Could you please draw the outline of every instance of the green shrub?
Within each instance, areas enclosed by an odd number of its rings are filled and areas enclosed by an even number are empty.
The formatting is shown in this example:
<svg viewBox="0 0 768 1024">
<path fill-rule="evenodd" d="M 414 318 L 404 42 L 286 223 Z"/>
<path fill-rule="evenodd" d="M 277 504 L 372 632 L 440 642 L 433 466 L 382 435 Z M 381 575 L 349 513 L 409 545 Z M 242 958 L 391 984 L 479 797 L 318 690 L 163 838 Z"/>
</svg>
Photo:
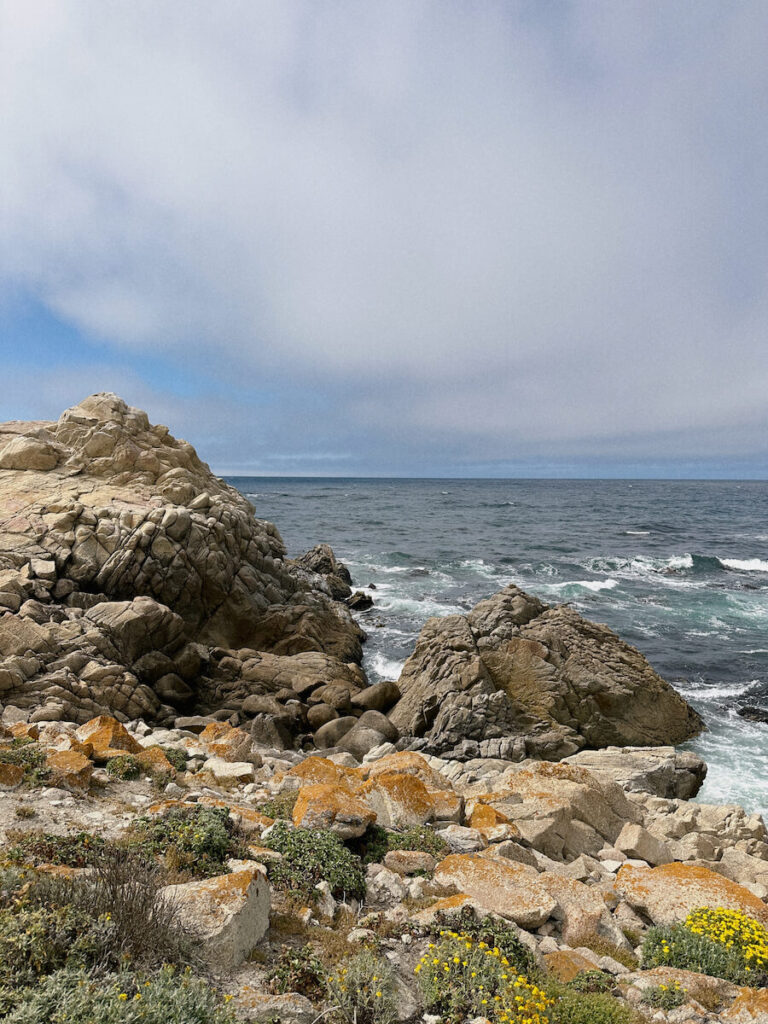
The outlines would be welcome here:
<svg viewBox="0 0 768 1024">
<path fill-rule="evenodd" d="M 467 1019 L 483 1016 L 498 1024 L 548 1024 L 550 1000 L 535 983 L 519 973 L 498 946 L 491 946 L 463 932 L 443 931 L 437 943 L 431 943 L 415 968 L 427 1010 L 439 1016 L 445 1024 L 463 1024 Z"/>
<path fill-rule="evenodd" d="M 175 771 L 182 772 L 186 770 L 188 756 L 186 752 L 182 749 L 166 746 L 157 746 L 163 752 Z M 153 746 L 147 749 L 155 749 Z"/>
<path fill-rule="evenodd" d="M 106 768 L 107 773 L 114 778 L 124 781 L 129 781 L 137 779 L 140 775 L 142 770 L 141 764 L 135 756 L 130 754 L 122 754 L 111 758 L 107 763 Z"/>
<path fill-rule="evenodd" d="M 472 907 L 464 907 L 452 914 L 438 913 L 430 929 L 434 935 L 439 935 L 446 931 L 458 932 L 469 937 L 475 943 L 483 943 L 490 949 L 497 948 L 513 970 L 519 974 L 530 976 L 536 976 L 538 970 L 535 956 L 519 938 L 517 930 L 500 919 L 488 916 L 478 917 Z"/>
<path fill-rule="evenodd" d="M 299 948 L 283 946 L 280 955 L 267 976 L 270 990 L 277 993 L 297 992 L 316 1001 L 324 994 L 326 983 L 326 972 L 323 964 L 309 944 Z"/>
<path fill-rule="evenodd" d="M 106 846 L 104 839 L 86 831 L 65 835 L 56 835 L 39 831 L 21 832 L 14 831 L 8 834 L 11 845 L 6 852 L 6 858 L 10 863 L 32 865 L 51 864 L 76 868 L 88 867 L 97 861 Z"/>
<path fill-rule="evenodd" d="M 25 737 L 12 740 L 11 746 L 0 749 L 0 763 L 15 765 L 20 767 L 24 770 L 23 783 L 29 785 L 42 785 L 50 775 L 50 771 L 46 765 L 47 754 L 34 740 Z"/>
<path fill-rule="evenodd" d="M 639 1018 L 629 1006 L 608 994 L 583 994 L 569 990 L 564 986 L 547 986 L 548 995 L 555 997 L 555 1004 L 550 1013 L 550 1024 L 631 1024 Z"/>
<path fill-rule="evenodd" d="M 669 984 L 660 984 L 647 989 L 643 993 L 642 1002 L 654 1008 L 665 1010 L 672 1010 L 684 1004 L 687 999 L 687 993 L 676 981 Z"/>
<path fill-rule="evenodd" d="M 350 852 L 336 834 L 328 830 L 316 830 L 292 829 L 283 822 L 278 821 L 263 841 L 265 846 L 282 854 L 282 860 L 268 864 L 269 877 L 273 884 L 279 888 L 300 893 L 307 899 L 313 898 L 315 885 L 322 880 L 327 880 L 334 896 L 339 898 L 348 897 L 363 899 L 366 891 L 364 874 L 360 858 Z"/>
<path fill-rule="evenodd" d="M 737 983 L 745 983 L 749 978 L 752 985 L 762 984 L 762 977 L 748 969 L 739 949 L 720 943 L 705 935 L 694 934 L 681 923 L 670 927 L 650 928 L 644 942 L 642 950 L 642 965 L 645 970 L 657 966 L 669 966 L 722 978 Z"/>
<path fill-rule="evenodd" d="M 239 856 L 243 851 L 243 844 L 230 818 L 228 809 L 195 805 L 190 807 L 175 807 L 159 818 L 138 818 L 134 824 L 128 844 L 139 849 L 146 855 L 161 855 L 169 871 L 203 877 L 226 873 L 226 859 Z"/>
<path fill-rule="evenodd" d="M 377 825 L 371 825 L 360 839 L 350 842 L 350 847 L 361 856 L 364 864 L 381 863 L 388 852 L 396 850 L 426 852 L 441 860 L 448 852 L 448 844 L 430 826 L 412 826 L 401 832 L 387 830 Z"/>
<path fill-rule="evenodd" d="M 328 980 L 328 994 L 335 1007 L 333 1015 L 330 1019 L 350 1024 L 392 1024 L 397 1018 L 397 998 L 394 974 L 388 963 L 370 951 L 364 951 L 354 956 Z"/>
<path fill-rule="evenodd" d="M 294 806 L 298 797 L 298 790 L 293 790 L 282 793 L 269 800 L 263 802 L 256 807 L 259 813 L 276 820 L 292 820 Z"/>
<path fill-rule="evenodd" d="M 224 1000 L 204 981 L 194 976 L 189 970 L 178 972 L 170 967 L 154 974 L 142 976 L 125 972 L 94 979 L 86 972 L 63 970 L 49 976 L 34 988 L 4 994 L 14 1007 L 5 1019 L 6 1024 L 236 1024 L 237 1019 Z"/>
<path fill-rule="evenodd" d="M 584 994 L 609 992 L 614 986 L 614 982 L 612 976 L 603 971 L 595 969 L 580 971 L 571 981 L 567 983 L 569 988 L 576 992 Z"/>
<path fill-rule="evenodd" d="M 83 967 L 102 962 L 107 956 L 107 951 L 114 946 L 113 926 L 107 917 L 93 918 L 87 913 L 69 905 L 44 906 L 25 900 L 20 907 L 0 910 L 0 986 L 12 989 L 33 985 L 42 977 L 66 966 Z"/>
</svg>

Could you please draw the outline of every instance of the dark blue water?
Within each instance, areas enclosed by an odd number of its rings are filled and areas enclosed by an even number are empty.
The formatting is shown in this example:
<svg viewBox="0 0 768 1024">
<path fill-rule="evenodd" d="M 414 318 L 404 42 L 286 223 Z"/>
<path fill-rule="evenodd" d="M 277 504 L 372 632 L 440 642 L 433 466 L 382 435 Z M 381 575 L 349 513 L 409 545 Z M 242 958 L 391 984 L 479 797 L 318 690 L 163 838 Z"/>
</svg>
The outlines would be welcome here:
<svg viewBox="0 0 768 1024">
<path fill-rule="evenodd" d="M 706 757 L 711 769 L 701 799 L 768 810 L 768 725 L 749 722 L 735 713 L 744 704 L 768 707 L 768 482 L 470 480 L 401 480 L 237 478 L 229 480 L 252 500 L 258 516 L 276 523 L 292 555 L 325 540 L 349 566 L 358 587 L 374 582 L 376 606 L 359 617 L 369 635 L 365 664 L 371 678 L 396 678 L 426 617 L 465 610 L 511 581 L 549 602 L 570 602 L 584 615 L 607 624 L 642 651 L 660 673 L 675 685 L 703 715 L 711 731 L 689 745 Z"/>
</svg>

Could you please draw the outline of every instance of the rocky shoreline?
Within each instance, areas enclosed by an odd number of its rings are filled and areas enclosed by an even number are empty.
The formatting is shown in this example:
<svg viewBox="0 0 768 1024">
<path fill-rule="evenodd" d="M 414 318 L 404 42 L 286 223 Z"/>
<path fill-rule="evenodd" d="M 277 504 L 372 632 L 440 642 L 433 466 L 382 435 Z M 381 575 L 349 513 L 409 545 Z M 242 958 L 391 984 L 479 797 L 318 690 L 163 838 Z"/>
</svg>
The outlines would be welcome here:
<svg viewBox="0 0 768 1024">
<path fill-rule="evenodd" d="M 438 962 L 429 950 L 488 932 L 518 951 L 536 985 L 526 1018 L 485 1010 L 491 1022 L 768 1021 L 765 991 L 738 978 L 690 970 L 650 953 L 658 930 L 681 928 L 700 907 L 724 908 L 768 927 L 768 834 L 761 818 L 738 807 L 693 803 L 707 770 L 700 758 L 674 748 L 703 729 L 702 720 L 636 651 L 607 628 L 509 586 L 465 614 L 427 621 L 399 679 L 369 685 L 361 665 L 365 634 L 351 610 L 364 606 L 347 571 L 326 544 L 290 560 L 276 527 L 257 518 L 243 496 L 213 475 L 191 447 L 113 395 L 99 394 L 64 412 L 58 421 L 0 424 L 0 825 L 5 835 L 6 870 L 64 874 L 72 886 L 89 886 L 116 850 L 162 865 L 156 898 L 172 907 L 178 932 L 195 936 L 225 1013 L 247 1021 L 343 1020 L 349 987 L 334 974 L 348 958 L 373 957 L 390 993 L 359 1022 L 451 1021 L 453 1012 L 422 981 Z M 213 846 L 185 859 L 182 839 L 208 815 L 210 829 L 225 829 L 211 872 L 199 870 Z M 61 854 L 77 834 L 104 854 Z M 484 1019 L 482 999 L 469 994 L 475 1019 Z M 1 911 L 12 925 L 20 911 L 12 901 Z M 312 984 L 294 965 L 312 963 Z M 497 978 L 498 1003 L 509 995 Z"/>
</svg>

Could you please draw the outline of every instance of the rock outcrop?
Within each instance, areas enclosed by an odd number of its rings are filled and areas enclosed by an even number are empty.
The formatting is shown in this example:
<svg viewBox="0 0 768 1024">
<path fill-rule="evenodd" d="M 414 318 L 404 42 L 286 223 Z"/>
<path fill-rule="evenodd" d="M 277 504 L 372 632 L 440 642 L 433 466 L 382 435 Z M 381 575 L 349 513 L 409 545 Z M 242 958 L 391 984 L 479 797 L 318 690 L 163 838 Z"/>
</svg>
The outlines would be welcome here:
<svg viewBox="0 0 768 1024">
<path fill-rule="evenodd" d="M 704 729 L 701 718 L 651 667 L 644 657 L 605 626 L 589 622 L 567 606 L 550 607 L 511 584 L 464 615 L 428 619 L 398 682 L 402 696 L 389 715 L 402 734 L 416 738 L 416 748 L 443 756 L 559 759 L 581 750 L 611 745 L 656 746 L 682 742 Z"/>
<path fill-rule="evenodd" d="M 345 605 L 334 599 L 347 571 L 324 546 L 300 564 L 287 559 L 279 533 L 272 524 L 255 518 L 250 503 L 237 491 L 213 475 L 191 447 L 112 394 L 99 394 L 64 412 L 58 421 L 0 424 L 0 702 L 37 710 L 38 720 L 86 720 L 103 713 L 168 721 L 181 710 L 238 712 L 246 698 L 278 695 L 310 676 L 323 683 L 352 680 L 354 692 L 366 683 L 360 668 L 364 635 Z M 295 735 L 307 727 L 289 708 L 278 731 Z"/>
</svg>

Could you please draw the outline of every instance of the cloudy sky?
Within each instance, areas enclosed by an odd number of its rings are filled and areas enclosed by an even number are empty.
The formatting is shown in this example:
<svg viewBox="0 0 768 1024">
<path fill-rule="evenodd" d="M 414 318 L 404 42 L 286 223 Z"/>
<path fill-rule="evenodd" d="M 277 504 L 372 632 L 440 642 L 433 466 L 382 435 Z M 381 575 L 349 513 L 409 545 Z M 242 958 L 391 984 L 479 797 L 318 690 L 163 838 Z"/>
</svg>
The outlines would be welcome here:
<svg viewBox="0 0 768 1024">
<path fill-rule="evenodd" d="M 555 475 L 768 476 L 768 4 L 763 0 L 370 0 L 0 0 L 2 241 L 0 418 L 54 417 L 93 390 L 114 390 L 193 443 L 218 472 L 341 475 Z"/>
</svg>

